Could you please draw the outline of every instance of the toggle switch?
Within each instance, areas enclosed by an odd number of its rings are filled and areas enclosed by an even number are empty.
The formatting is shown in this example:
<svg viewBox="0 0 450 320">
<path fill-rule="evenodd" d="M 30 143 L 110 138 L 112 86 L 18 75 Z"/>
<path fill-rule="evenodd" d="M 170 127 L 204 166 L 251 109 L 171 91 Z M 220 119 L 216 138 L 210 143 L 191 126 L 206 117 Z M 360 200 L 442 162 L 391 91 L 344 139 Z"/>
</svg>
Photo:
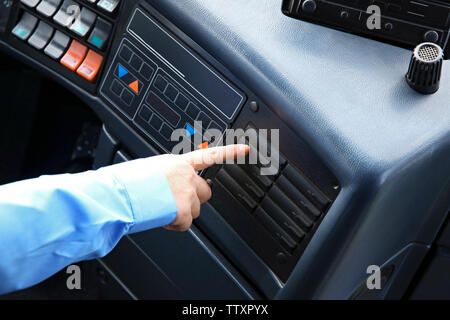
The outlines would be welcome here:
<svg viewBox="0 0 450 320">
<path fill-rule="evenodd" d="M 80 14 L 75 21 L 70 27 L 69 29 L 74 32 L 83 37 L 87 34 L 92 27 L 96 19 L 97 15 L 88 9 L 83 7 L 80 13 Z"/>
<path fill-rule="evenodd" d="M 99 16 L 92 32 L 91 33 L 89 37 L 88 42 L 100 49 L 104 47 L 107 42 L 112 30 L 112 25 L 108 22 L 101 18 Z"/>
<path fill-rule="evenodd" d="M 110 13 L 111 13 L 115 10 L 118 5 L 120 1 L 121 0 L 100 0 L 97 4 L 97 6 Z"/>
<path fill-rule="evenodd" d="M 76 13 L 81 11 L 79 10 L 81 10 L 78 4 L 75 2 L 71 0 L 64 0 L 63 4 L 59 10 L 53 18 L 54 21 L 64 27 L 69 27 L 70 24 L 73 23 Z"/>
<path fill-rule="evenodd" d="M 74 71 L 79 67 L 83 60 L 86 55 L 87 49 L 88 48 L 75 40 L 73 40 L 68 50 L 61 60 L 60 63 L 72 71 Z"/>
<path fill-rule="evenodd" d="M 103 59 L 103 57 L 99 54 L 93 51 L 94 50 L 89 50 L 88 54 L 87 54 L 85 59 L 81 65 L 78 69 L 77 72 L 79 75 L 92 82 L 95 78 L 98 73 L 102 63 Z"/>
<path fill-rule="evenodd" d="M 54 15 L 57 10 L 57 9 L 61 2 L 61 0 L 44 0 L 37 6 L 36 10 L 41 14 L 47 17 L 50 17 Z"/>
<path fill-rule="evenodd" d="M 37 7 L 35 6 L 41 1 L 39 0 L 21 0 L 21 4 L 22 3 L 27 6 L 31 8 Z"/>
<path fill-rule="evenodd" d="M 70 38 L 61 32 L 60 31 L 56 31 L 52 39 L 45 49 L 44 52 L 45 54 L 54 59 L 59 59 L 62 55 L 66 49 L 69 43 L 70 39 Z"/>
<path fill-rule="evenodd" d="M 29 39 L 28 42 L 30 45 L 39 50 L 42 50 L 47 44 L 53 34 L 54 30 L 53 27 L 42 21 L 40 21 L 35 31 Z"/>
<path fill-rule="evenodd" d="M 14 35 L 23 40 L 27 40 L 33 30 L 37 24 L 38 20 L 37 18 L 30 14 L 26 12 L 24 12 L 23 16 L 19 22 L 14 28 L 12 32 Z"/>
</svg>

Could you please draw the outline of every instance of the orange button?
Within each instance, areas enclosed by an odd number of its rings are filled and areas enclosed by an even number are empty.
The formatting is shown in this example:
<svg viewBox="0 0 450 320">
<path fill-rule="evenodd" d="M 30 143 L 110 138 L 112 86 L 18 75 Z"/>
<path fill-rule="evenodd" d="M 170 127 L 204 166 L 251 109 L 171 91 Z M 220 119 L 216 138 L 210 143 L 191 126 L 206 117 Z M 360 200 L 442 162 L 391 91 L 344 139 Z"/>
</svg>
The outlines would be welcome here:
<svg viewBox="0 0 450 320">
<path fill-rule="evenodd" d="M 98 73 L 99 70 L 101 66 L 104 57 L 90 49 L 85 59 L 79 68 L 78 67 L 77 73 L 81 76 L 90 81 L 93 81 Z"/>
<path fill-rule="evenodd" d="M 60 63 L 69 69 L 73 71 L 74 71 L 78 68 L 86 54 L 88 48 L 77 41 L 73 40 L 67 52 L 60 61 Z"/>
</svg>

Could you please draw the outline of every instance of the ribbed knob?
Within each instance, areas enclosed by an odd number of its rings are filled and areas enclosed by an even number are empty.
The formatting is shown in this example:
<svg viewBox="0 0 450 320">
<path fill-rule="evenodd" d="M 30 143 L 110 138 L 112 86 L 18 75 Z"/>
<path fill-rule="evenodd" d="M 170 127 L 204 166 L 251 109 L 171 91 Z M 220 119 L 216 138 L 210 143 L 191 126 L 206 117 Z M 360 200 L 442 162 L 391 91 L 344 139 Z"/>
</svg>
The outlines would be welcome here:
<svg viewBox="0 0 450 320">
<path fill-rule="evenodd" d="M 440 46 L 434 43 L 426 42 L 418 45 L 414 50 L 410 63 L 408 71 L 406 75 L 406 79 L 411 88 L 423 94 L 431 94 L 436 92 L 439 88 L 443 59 L 443 52 Z"/>
</svg>

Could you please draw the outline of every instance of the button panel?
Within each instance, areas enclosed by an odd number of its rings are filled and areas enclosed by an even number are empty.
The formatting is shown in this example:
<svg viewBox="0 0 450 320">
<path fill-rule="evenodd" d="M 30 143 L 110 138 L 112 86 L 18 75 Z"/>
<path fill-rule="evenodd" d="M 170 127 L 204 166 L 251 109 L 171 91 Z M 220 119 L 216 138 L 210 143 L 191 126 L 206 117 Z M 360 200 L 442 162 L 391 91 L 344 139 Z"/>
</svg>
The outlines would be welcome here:
<svg viewBox="0 0 450 320">
<path fill-rule="evenodd" d="M 107 53 L 109 49 L 116 19 L 118 15 L 118 7 L 121 1 L 67 0 L 21 0 L 16 10 L 18 18 L 12 33 L 15 37 L 26 42 L 30 47 L 22 45 L 12 38 L 12 44 L 34 58 L 52 68 L 57 72 L 67 77 L 89 91 L 95 91 L 95 87 Z M 85 54 L 81 56 L 73 54 L 73 50 L 68 52 L 73 42 L 86 48 Z M 152 71 L 146 68 L 142 71 L 148 79 Z M 66 72 L 55 64 L 55 62 L 67 68 Z M 138 92 L 140 86 L 136 83 L 134 89 Z M 131 102 L 128 96 L 126 102 Z M 32 51 L 37 49 L 40 53 Z M 72 71 L 75 76 L 71 75 Z"/>
<path fill-rule="evenodd" d="M 323 185 L 313 183 L 303 170 L 296 166 L 284 156 L 280 154 L 277 161 L 272 149 L 266 150 L 265 145 L 270 145 L 272 136 L 264 137 L 252 123 L 248 123 L 249 116 L 253 116 L 260 125 L 266 124 L 267 113 L 262 109 L 263 114 L 255 115 L 249 110 L 244 110 L 244 117 L 235 124 L 235 128 L 244 128 L 243 137 L 239 137 L 235 140 L 249 144 L 250 139 L 253 144 L 254 155 L 246 159 L 245 164 L 227 164 L 211 168 L 205 173 L 205 177 L 213 180 L 212 186 L 213 196 L 210 203 L 236 232 L 280 278 L 284 282 L 288 277 L 335 199 L 335 194 L 331 197 L 323 191 Z M 273 175 L 263 175 L 262 169 L 274 165 L 267 162 L 267 156 L 271 156 L 269 161 L 277 164 L 278 168 Z M 278 128 L 284 132 L 285 128 L 279 124 L 271 128 Z M 255 136 L 247 129 L 253 129 L 260 134 Z M 250 159 L 258 162 L 250 164 Z M 287 138 L 284 134 L 279 138 Z M 297 156 L 290 153 L 290 157 Z"/>
<path fill-rule="evenodd" d="M 171 141 L 172 132 L 176 129 L 183 129 L 182 139 L 186 138 L 187 144 L 192 149 L 209 146 L 209 141 L 205 141 L 203 136 L 205 129 L 213 127 L 223 132 L 228 126 L 223 120 L 206 108 L 202 102 L 189 91 L 186 86 L 177 81 L 168 73 L 164 71 L 156 58 L 144 53 L 128 40 L 124 39 L 118 50 L 100 90 L 101 94 L 115 107 L 119 110 L 140 129 L 151 138 L 166 152 L 170 152 L 179 141 Z M 195 126 L 195 121 L 202 121 L 202 128 L 198 129 Z M 128 93 L 132 94 L 132 98 Z"/>
</svg>

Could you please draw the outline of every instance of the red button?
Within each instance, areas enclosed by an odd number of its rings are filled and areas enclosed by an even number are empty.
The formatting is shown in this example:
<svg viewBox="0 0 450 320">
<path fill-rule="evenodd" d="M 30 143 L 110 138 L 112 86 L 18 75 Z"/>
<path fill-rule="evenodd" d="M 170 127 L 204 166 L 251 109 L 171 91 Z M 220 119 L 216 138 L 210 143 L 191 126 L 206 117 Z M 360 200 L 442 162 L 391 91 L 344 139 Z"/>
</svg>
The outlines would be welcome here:
<svg viewBox="0 0 450 320">
<path fill-rule="evenodd" d="M 209 145 L 209 142 L 207 141 L 205 142 L 204 142 L 196 147 L 198 147 L 198 149 L 208 149 Z"/>
<path fill-rule="evenodd" d="M 139 94 L 139 81 L 137 80 L 135 81 L 130 84 L 129 85 L 130 88 L 137 94 Z"/>
<path fill-rule="evenodd" d="M 67 52 L 60 61 L 60 63 L 69 69 L 73 71 L 74 71 L 79 67 L 85 56 L 87 51 L 87 47 L 75 40 L 73 40 Z"/>
<path fill-rule="evenodd" d="M 98 73 L 101 66 L 104 57 L 90 49 L 85 59 L 77 71 L 77 74 L 92 82 L 95 78 Z"/>
</svg>

